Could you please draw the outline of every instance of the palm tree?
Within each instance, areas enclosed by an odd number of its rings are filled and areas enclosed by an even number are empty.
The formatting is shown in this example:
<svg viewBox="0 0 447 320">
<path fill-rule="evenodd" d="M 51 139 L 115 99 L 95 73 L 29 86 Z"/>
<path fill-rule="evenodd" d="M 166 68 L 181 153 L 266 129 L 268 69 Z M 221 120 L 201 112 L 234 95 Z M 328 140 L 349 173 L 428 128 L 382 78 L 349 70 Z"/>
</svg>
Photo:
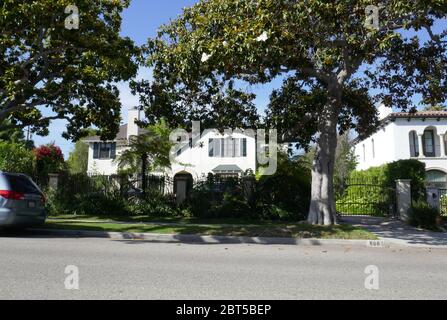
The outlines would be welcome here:
<svg viewBox="0 0 447 320">
<path fill-rule="evenodd" d="M 140 135 L 131 137 L 128 148 L 117 157 L 118 167 L 122 170 L 133 173 L 139 173 L 142 177 L 142 183 L 143 195 L 146 196 L 147 182 L 147 172 L 153 171 L 154 169 L 171 167 L 170 158 L 169 156 L 172 144 L 169 139 L 170 133 L 171 132 L 165 121 L 161 120 L 159 123 L 145 127 Z"/>
</svg>

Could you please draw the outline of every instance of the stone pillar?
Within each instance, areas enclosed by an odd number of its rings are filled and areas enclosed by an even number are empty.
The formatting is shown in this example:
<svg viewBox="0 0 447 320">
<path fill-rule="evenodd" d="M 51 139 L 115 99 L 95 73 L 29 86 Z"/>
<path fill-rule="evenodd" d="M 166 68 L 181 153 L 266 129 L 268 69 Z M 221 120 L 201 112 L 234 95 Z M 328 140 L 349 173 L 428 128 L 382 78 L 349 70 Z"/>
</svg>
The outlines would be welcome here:
<svg viewBox="0 0 447 320">
<path fill-rule="evenodd" d="M 427 195 L 427 202 L 431 207 L 439 209 L 440 207 L 440 196 L 439 189 L 435 187 L 427 187 L 427 191 L 426 189 Z"/>
<path fill-rule="evenodd" d="M 397 213 L 401 220 L 407 221 L 409 218 L 409 214 L 411 207 L 411 180 L 407 179 L 396 180 L 396 191 Z"/>
<path fill-rule="evenodd" d="M 444 157 L 445 157 L 446 153 L 445 155 L 445 139 L 444 141 L 445 136 L 444 134 L 440 134 L 439 136 L 440 140 L 440 149 L 441 155 L 439 156 Z"/>
<path fill-rule="evenodd" d="M 48 184 L 49 188 L 54 189 L 52 190 L 57 190 L 58 188 L 59 178 L 59 174 L 50 173 L 48 176 L 49 176 Z"/>
<path fill-rule="evenodd" d="M 420 158 L 424 158 L 425 156 L 423 150 L 423 134 L 418 134 L 418 140 L 419 152 L 419 156 Z"/>
</svg>

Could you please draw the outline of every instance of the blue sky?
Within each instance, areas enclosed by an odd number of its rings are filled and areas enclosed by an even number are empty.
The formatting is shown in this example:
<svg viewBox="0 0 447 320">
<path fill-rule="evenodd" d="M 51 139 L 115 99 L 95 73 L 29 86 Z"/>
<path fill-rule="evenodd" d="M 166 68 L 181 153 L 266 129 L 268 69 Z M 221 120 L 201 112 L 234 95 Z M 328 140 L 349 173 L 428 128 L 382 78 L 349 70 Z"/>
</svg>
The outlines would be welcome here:
<svg viewBox="0 0 447 320">
<path fill-rule="evenodd" d="M 123 14 L 122 35 L 127 36 L 134 40 L 137 45 L 141 45 L 145 43 L 149 37 L 155 37 L 158 27 L 177 17 L 182 12 L 182 8 L 191 6 L 198 0 L 132 0 L 130 6 Z M 33 138 L 35 142 L 36 146 L 52 142 L 61 147 L 66 158 L 73 148 L 73 144 L 60 136 L 66 127 L 66 122 L 61 121 L 53 121 L 50 127 L 50 135 L 46 137 L 40 137 L 36 135 Z M 246 89 L 258 95 L 255 102 L 260 112 L 262 112 L 268 104 L 270 94 L 272 89 L 281 87 L 282 80 L 279 78 L 267 85 L 260 85 L 252 86 Z M 127 84 L 128 83 L 118 83 L 121 94 L 122 110 L 122 115 L 125 120 L 129 108 L 138 104 L 138 98 L 132 95 Z M 150 70 L 142 68 L 138 74 L 138 78 L 150 79 L 151 75 Z M 446 22 L 444 19 L 434 30 L 444 28 Z"/>
</svg>

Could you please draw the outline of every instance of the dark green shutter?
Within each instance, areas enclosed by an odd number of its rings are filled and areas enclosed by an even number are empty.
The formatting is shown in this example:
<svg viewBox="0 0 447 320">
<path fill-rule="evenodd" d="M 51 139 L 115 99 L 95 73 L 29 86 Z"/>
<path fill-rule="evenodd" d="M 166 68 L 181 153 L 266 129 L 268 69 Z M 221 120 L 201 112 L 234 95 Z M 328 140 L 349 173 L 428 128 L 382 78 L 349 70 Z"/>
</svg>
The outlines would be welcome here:
<svg viewBox="0 0 447 320">
<path fill-rule="evenodd" d="M 111 143 L 111 147 L 109 148 L 111 148 L 110 151 L 111 149 L 110 153 L 111 159 L 115 159 L 116 157 L 116 143 Z"/>
<path fill-rule="evenodd" d="M 99 143 L 95 142 L 93 146 L 93 159 L 98 159 L 99 157 Z"/>
<path fill-rule="evenodd" d="M 214 157 L 214 139 L 209 139 L 209 157 Z"/>
<path fill-rule="evenodd" d="M 242 155 L 243 157 L 247 157 L 247 140 L 248 139 L 244 138 L 242 140 Z"/>
</svg>

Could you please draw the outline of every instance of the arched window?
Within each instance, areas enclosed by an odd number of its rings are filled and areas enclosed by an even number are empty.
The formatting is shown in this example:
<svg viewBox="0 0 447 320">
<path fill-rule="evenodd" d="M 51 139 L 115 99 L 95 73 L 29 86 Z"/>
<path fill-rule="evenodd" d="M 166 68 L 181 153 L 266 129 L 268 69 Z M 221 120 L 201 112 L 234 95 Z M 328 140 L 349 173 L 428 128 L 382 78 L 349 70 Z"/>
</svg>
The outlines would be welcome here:
<svg viewBox="0 0 447 320">
<path fill-rule="evenodd" d="M 435 157 L 435 146 L 434 131 L 430 129 L 428 129 L 424 131 L 423 145 L 424 153 L 424 155 L 427 157 Z"/>
<path fill-rule="evenodd" d="M 419 157 L 419 145 L 417 133 L 415 131 L 411 131 L 410 134 L 409 138 L 410 146 L 410 153 L 411 157 Z"/>
<path fill-rule="evenodd" d="M 426 176 L 427 183 L 431 185 L 443 188 L 444 187 L 447 185 L 447 174 L 442 171 L 438 170 L 429 170 L 431 171 L 427 171 Z"/>
</svg>

